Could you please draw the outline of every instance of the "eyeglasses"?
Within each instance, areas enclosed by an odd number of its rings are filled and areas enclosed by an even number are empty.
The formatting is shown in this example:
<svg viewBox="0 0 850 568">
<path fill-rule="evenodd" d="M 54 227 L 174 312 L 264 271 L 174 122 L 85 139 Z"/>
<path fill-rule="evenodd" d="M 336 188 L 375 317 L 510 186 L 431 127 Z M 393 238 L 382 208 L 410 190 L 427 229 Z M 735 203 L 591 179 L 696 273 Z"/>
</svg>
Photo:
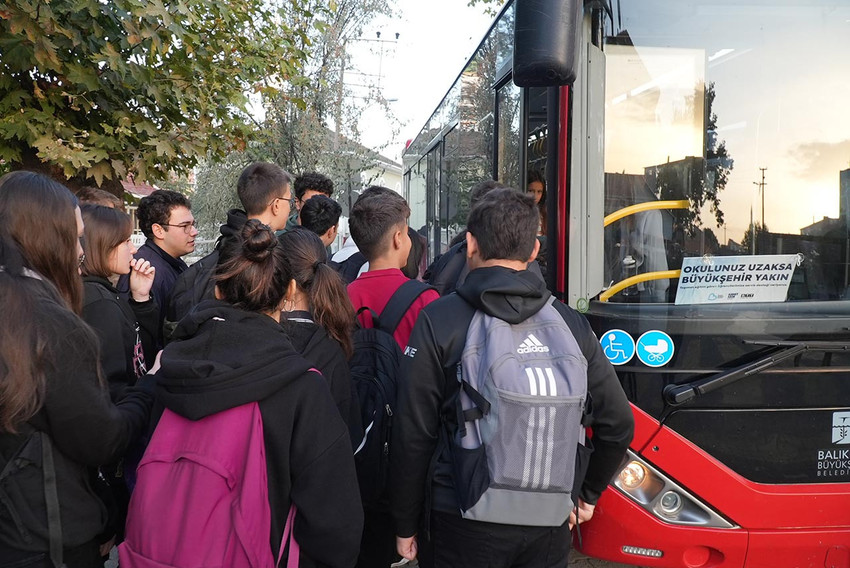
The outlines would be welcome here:
<svg viewBox="0 0 850 568">
<path fill-rule="evenodd" d="M 192 229 L 196 228 L 197 224 L 196 220 L 191 222 L 187 222 L 179 224 L 157 223 L 162 226 L 174 227 L 178 227 L 182 229 L 186 234 L 190 234 Z"/>
<path fill-rule="evenodd" d="M 270 206 L 278 200 L 287 200 L 289 203 L 290 210 L 296 209 L 296 199 L 292 193 L 289 197 L 276 197 L 267 205 Z"/>
</svg>

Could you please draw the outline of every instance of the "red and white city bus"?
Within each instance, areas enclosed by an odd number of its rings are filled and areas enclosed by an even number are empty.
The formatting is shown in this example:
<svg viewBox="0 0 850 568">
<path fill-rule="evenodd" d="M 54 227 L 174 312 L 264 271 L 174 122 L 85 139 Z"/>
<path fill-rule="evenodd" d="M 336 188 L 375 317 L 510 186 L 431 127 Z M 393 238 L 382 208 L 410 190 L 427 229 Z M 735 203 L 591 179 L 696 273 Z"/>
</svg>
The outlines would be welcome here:
<svg viewBox="0 0 850 568">
<path fill-rule="evenodd" d="M 591 556 L 634 565 L 677 567 L 850 567 L 850 78 L 850 2 L 834 0 L 643 0 L 570 1 L 517 0 L 502 11 L 426 125 L 404 153 L 405 193 L 412 210 L 410 224 L 428 238 L 430 258 L 442 252 L 465 223 L 471 186 L 488 177 L 522 189 L 533 172 L 544 174 L 547 188 L 546 279 L 557 296 L 588 316 L 633 406 L 637 431 L 626 463 L 600 501 L 577 546 Z M 514 48 L 514 25 L 525 34 Z"/>
</svg>

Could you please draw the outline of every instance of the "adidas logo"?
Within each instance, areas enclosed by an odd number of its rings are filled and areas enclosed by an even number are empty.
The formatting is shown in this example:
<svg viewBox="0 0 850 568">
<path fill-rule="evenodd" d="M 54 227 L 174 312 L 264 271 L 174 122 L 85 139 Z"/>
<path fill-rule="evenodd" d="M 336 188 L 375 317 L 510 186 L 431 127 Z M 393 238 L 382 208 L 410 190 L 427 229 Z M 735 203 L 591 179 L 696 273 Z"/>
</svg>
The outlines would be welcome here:
<svg viewBox="0 0 850 568">
<path fill-rule="evenodd" d="M 549 353 L 549 347 L 542 344 L 533 334 L 530 334 L 517 349 L 517 354 L 540 353 Z"/>
</svg>

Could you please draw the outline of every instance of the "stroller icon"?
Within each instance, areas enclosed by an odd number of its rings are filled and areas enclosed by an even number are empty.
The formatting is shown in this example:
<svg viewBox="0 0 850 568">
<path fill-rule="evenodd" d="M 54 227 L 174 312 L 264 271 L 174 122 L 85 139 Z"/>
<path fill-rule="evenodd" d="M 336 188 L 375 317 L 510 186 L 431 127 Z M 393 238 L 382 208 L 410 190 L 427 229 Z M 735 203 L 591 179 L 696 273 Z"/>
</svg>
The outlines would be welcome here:
<svg viewBox="0 0 850 568">
<path fill-rule="evenodd" d="M 653 330 L 645 333 L 639 338 L 637 344 L 638 358 L 646 365 L 652 367 L 659 367 L 668 363 L 672 358 L 674 347 L 672 340 L 669 335 L 661 331 Z"/>
<path fill-rule="evenodd" d="M 654 345 L 645 345 L 644 348 L 647 353 L 647 357 L 650 361 L 659 362 L 663 360 L 664 356 L 668 349 L 669 345 L 664 339 L 658 339 L 658 342 Z"/>
</svg>

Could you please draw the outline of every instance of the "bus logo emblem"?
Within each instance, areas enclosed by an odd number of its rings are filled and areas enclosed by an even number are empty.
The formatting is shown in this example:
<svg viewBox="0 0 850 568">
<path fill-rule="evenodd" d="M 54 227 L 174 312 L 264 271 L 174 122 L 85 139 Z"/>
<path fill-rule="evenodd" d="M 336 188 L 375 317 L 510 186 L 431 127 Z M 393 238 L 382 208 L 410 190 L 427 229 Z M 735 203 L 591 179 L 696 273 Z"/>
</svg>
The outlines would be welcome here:
<svg viewBox="0 0 850 568">
<path fill-rule="evenodd" d="M 850 412 L 836 412 L 833 414 L 832 437 L 832 442 L 836 444 L 850 444 Z"/>
</svg>

